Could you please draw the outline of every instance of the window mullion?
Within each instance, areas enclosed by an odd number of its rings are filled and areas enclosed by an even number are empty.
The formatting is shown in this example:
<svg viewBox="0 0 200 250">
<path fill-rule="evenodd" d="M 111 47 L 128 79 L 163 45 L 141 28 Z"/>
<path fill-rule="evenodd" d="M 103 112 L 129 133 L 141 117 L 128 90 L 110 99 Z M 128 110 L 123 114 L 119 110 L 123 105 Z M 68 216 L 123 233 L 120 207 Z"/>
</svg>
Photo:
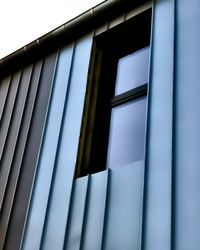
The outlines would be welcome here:
<svg viewBox="0 0 200 250">
<path fill-rule="evenodd" d="M 147 94 L 147 84 L 143 84 L 145 85 L 142 85 L 138 87 L 131 90 L 125 92 L 119 95 L 113 97 L 110 102 L 110 106 L 113 107 L 123 104 L 127 102 L 143 96 Z"/>
</svg>

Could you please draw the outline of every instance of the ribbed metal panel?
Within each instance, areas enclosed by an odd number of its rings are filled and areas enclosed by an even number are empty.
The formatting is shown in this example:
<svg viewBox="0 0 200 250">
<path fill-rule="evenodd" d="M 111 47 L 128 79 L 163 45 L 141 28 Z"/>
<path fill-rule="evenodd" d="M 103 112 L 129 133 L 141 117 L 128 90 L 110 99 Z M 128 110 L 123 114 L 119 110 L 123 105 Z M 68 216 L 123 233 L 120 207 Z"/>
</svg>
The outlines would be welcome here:
<svg viewBox="0 0 200 250">
<path fill-rule="evenodd" d="M 42 74 L 41 75 L 39 93 L 37 97 L 37 101 L 35 105 L 35 108 L 32 119 L 29 133 L 25 152 L 21 167 L 20 180 L 17 189 L 14 206 L 13 205 L 10 223 L 8 228 L 6 246 L 5 244 L 5 249 L 18 249 L 20 245 L 21 239 L 25 221 L 26 213 L 28 206 L 30 193 L 32 188 L 32 184 L 39 152 L 43 134 L 46 116 L 52 88 L 55 68 L 56 67 L 57 53 L 48 56 L 45 60 Z"/>
<path fill-rule="evenodd" d="M 0 216 L 0 242 L 1 246 L 0 249 L 2 249 L 8 225 L 12 207 L 16 189 L 20 172 L 23 157 L 25 149 L 27 137 L 30 125 L 33 110 L 36 97 L 37 89 L 38 87 L 40 74 L 42 66 L 42 61 L 40 61 L 35 64 L 32 74 L 32 76 L 29 91 L 27 98 L 26 105 L 23 116 L 23 119 L 19 133 L 17 144 L 16 146 L 11 169 L 7 187 L 6 190 L 6 195 L 5 195 Z"/>
<path fill-rule="evenodd" d="M 81 237 L 83 229 L 84 218 L 86 203 L 88 187 L 88 176 L 85 176 L 74 181 L 73 195 L 71 200 L 69 216 L 68 225 L 66 233 L 66 240 L 65 238 L 66 243 L 64 249 L 67 250 L 72 250 L 70 249 L 79 250 L 81 247 Z"/>
<path fill-rule="evenodd" d="M 153 12 L 152 38 L 151 49 L 150 74 L 148 109 L 147 132 L 146 162 L 145 183 L 144 217 L 143 232 L 143 240 L 142 238 L 143 249 L 154 250 L 171 250 L 171 224 L 172 177 L 173 137 L 173 103 L 174 69 L 174 0 L 163 1 L 161 0 L 156 0 L 154 5 Z"/>
<path fill-rule="evenodd" d="M 199 82 L 200 76 L 200 31 L 199 27 L 200 19 L 200 1 L 195 1 L 183 0 L 181 1 L 176 1 L 176 65 L 175 114 L 176 121 L 175 128 L 175 143 L 176 147 L 175 162 L 176 171 L 175 174 L 175 195 L 174 199 L 175 219 L 175 228 L 176 232 L 175 236 L 175 249 L 179 250 L 186 249 L 200 249 L 200 225 L 199 221 L 200 215 L 200 198 L 199 194 L 200 186 L 200 170 L 199 166 L 200 146 L 200 117 L 199 112 L 200 100 L 199 96 L 200 90 L 200 86 Z"/>
<path fill-rule="evenodd" d="M 13 75 L 11 85 L 10 90 L 7 97 L 6 102 L 4 113 L 4 117 L 1 121 L 0 127 L 1 125 L 0 134 L 0 161 L 2 161 L 2 156 L 5 144 L 8 131 L 10 124 L 10 122 L 12 115 L 14 107 L 15 101 L 17 94 L 19 84 L 21 75 L 21 72 L 19 71 Z"/>
<path fill-rule="evenodd" d="M 2 171 L 1 178 L 1 191 L 2 201 L 3 203 L 4 192 L 7 184 L 8 187 L 5 194 L 5 201 L 2 205 L 0 220 L 1 234 L 1 246 L 5 249 L 19 249 L 22 234 L 24 226 L 24 222 L 26 215 L 26 211 L 29 200 L 36 163 L 42 137 L 45 119 L 45 114 L 47 109 L 52 86 L 52 80 L 56 59 L 56 54 L 48 56 L 42 72 L 41 71 L 41 62 L 35 64 L 35 68 L 32 72 L 33 66 L 30 65 L 14 75 L 12 79 L 7 97 L 9 102 L 5 104 L 4 114 L 6 115 L 1 118 L 4 123 L 6 118 L 8 124 L 5 129 L 7 136 L 5 142 L 3 139 L 1 146 L 2 150 L 1 171 Z M 40 78 L 39 91 L 36 99 L 35 98 L 39 76 Z M 35 100 L 35 105 L 33 106 Z M 23 137 L 18 137 L 19 135 Z"/>
<path fill-rule="evenodd" d="M 24 69 L 24 70 L 22 74 L 19 86 L 19 91 L 15 105 L 15 107 L 12 114 L 12 118 L 10 126 L 4 151 L 5 151 L 1 161 L 0 186 L 0 207 L 1 207 L 3 200 L 10 170 L 11 166 L 18 136 L 19 130 L 21 123 L 26 99 L 28 91 L 31 76 L 32 72 L 32 65 L 31 65 Z"/>
<path fill-rule="evenodd" d="M 70 70 L 72 65 L 73 45 L 70 45 L 60 51 L 58 61 L 57 69 L 55 79 L 55 83 L 54 92 L 50 106 L 48 116 L 45 135 L 42 148 L 40 157 L 38 163 L 38 170 L 31 201 L 29 214 L 27 220 L 27 226 L 25 230 L 23 249 L 39 249 L 40 244 L 42 235 L 49 194 L 56 156 L 58 150 L 59 138 L 59 134 L 61 127 L 63 113 L 69 90 L 68 84 L 69 82 Z"/>
<path fill-rule="evenodd" d="M 11 79 L 11 76 L 6 77 L 8 78 L 3 79 L 1 83 L 0 84 L 0 122 L 2 117 L 2 116 L 6 100 L 9 87 Z"/>
<path fill-rule="evenodd" d="M 200 204 L 199 191 L 200 187 L 199 152 L 200 130 L 199 101 L 200 84 L 198 84 L 200 59 L 200 33 L 198 25 L 200 21 L 200 6 L 198 1 L 182 0 L 154 0 L 148 99 L 146 150 L 146 160 L 119 169 L 111 169 L 74 180 L 74 176 L 88 74 L 93 34 L 88 35 L 50 55 L 13 73 L 0 81 L 0 249 L 49 250 L 63 249 L 108 250 L 141 250 L 188 250 L 199 249 L 200 243 L 199 237 L 200 227 L 198 220 L 200 216 Z M 149 2 L 142 7 L 126 13 L 115 20 L 110 21 L 95 31 L 95 35 L 102 33 L 148 8 Z"/>
<path fill-rule="evenodd" d="M 85 207 L 84 222 L 81 238 L 81 249 L 87 250 L 90 249 L 101 250 L 103 245 L 103 240 L 104 224 L 106 211 L 106 207 L 108 188 L 108 170 L 101 172 L 90 176 L 89 181 L 87 197 L 87 202 Z"/>
<path fill-rule="evenodd" d="M 140 249 L 141 245 L 142 214 L 143 196 L 144 170 L 144 162 L 140 161 L 129 165 L 122 168 L 118 168 L 110 170 L 109 187 L 107 205 L 107 211 L 105 223 L 104 228 L 104 240 L 103 249 L 108 250 L 119 250 L 124 249 L 128 250 L 135 249 Z"/>
<path fill-rule="evenodd" d="M 64 242 L 65 232 L 67 223 L 70 200 L 75 168 L 78 146 L 80 132 L 84 101 L 85 96 L 89 62 L 92 42 L 92 34 L 76 42 L 76 47 L 75 47 L 73 63 L 70 76 L 70 83 L 69 91 L 63 118 L 61 131 L 60 132 L 60 139 L 58 153 L 55 165 L 54 175 L 52 181 L 48 204 L 45 223 L 45 227 L 43 233 L 43 238 L 42 247 L 45 249 L 62 249 Z"/>
</svg>

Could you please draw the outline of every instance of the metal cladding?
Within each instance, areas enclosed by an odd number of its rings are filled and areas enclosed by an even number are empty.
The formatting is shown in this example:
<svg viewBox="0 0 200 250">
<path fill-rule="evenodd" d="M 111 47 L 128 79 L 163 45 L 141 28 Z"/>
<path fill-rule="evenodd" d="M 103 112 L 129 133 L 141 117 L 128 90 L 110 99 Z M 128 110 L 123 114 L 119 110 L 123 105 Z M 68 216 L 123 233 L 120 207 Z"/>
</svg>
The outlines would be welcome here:
<svg viewBox="0 0 200 250">
<path fill-rule="evenodd" d="M 24 225 L 29 198 L 37 160 L 42 139 L 48 106 L 51 93 L 57 53 L 53 54 L 9 76 L 10 81 L 1 81 L 1 89 L 6 93 L 4 109 L 2 109 L 1 130 L 1 163 L 0 176 L 1 182 L 0 189 L 1 212 L 0 217 L 1 237 L 0 242 L 1 248 L 14 249 L 19 245 Z"/>
<path fill-rule="evenodd" d="M 93 38 L 120 24 L 151 7 L 151 2 L 136 9 L 129 9 L 131 13 L 122 13 L 114 20 L 104 20 L 104 25 L 100 27 L 96 24 L 95 30 L 46 54 L 42 54 L 40 58 L 27 63 L 21 61 L 18 69 L 8 66 L 19 57 L 9 59 L 9 63 L 2 66 L 9 74 L 1 78 L 0 85 L 0 249 L 16 250 L 20 249 L 29 250 L 43 249 L 48 250 L 73 250 L 77 249 L 94 250 L 127 250 L 131 249 L 156 250 L 185 250 L 200 249 L 200 225 L 198 219 L 200 215 L 200 200 L 199 196 L 200 182 L 199 158 L 200 138 L 199 98 L 200 32 L 199 28 L 200 10 L 198 1 L 182 0 L 155 0 L 153 7 L 153 13 L 148 94 L 148 105 L 146 131 L 145 161 L 140 161 L 119 169 L 108 169 L 98 173 L 75 179 L 74 175 L 79 143 L 90 61 L 92 50 Z M 105 11 L 102 3 L 97 10 Z"/>
</svg>

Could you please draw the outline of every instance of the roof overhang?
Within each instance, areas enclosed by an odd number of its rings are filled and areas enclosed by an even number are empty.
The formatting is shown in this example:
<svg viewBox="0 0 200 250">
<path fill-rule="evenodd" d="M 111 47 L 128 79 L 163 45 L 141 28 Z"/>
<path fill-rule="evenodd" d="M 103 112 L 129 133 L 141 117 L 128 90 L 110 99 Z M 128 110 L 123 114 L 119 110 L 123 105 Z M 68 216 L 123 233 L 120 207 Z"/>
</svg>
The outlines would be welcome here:
<svg viewBox="0 0 200 250">
<path fill-rule="evenodd" d="M 43 56 L 48 53 L 66 44 L 71 42 L 76 39 L 90 32 L 94 29 L 97 28 L 106 22 L 115 18 L 121 14 L 139 6 L 139 5 L 144 4 L 148 0 L 108 0 L 94 7 L 68 22 L 62 25 L 43 36 L 37 39 L 32 42 L 9 55 L 0 60 L 0 75 L 5 74 L 17 65 L 20 66 L 39 57 Z"/>
</svg>

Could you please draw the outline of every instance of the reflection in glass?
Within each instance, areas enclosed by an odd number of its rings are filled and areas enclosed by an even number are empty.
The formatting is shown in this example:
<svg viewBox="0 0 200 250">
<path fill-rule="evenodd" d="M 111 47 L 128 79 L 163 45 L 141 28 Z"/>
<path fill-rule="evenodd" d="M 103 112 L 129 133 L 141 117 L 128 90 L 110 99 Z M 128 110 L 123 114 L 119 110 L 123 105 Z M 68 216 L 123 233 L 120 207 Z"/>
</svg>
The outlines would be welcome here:
<svg viewBox="0 0 200 250">
<path fill-rule="evenodd" d="M 117 71 L 115 94 L 116 95 L 120 94 L 124 92 L 132 89 L 148 82 L 148 74 L 149 54 L 149 47 L 145 47 L 145 48 L 139 50 L 120 59 L 119 59 Z"/>
<path fill-rule="evenodd" d="M 108 145 L 107 164 L 107 168 L 114 168 L 125 165 L 131 163 L 135 161 L 142 160 L 144 157 L 144 150 L 145 128 L 146 104 L 146 96 L 141 98 L 119 106 L 115 107 L 112 109 L 110 129 L 109 141 Z"/>
</svg>

